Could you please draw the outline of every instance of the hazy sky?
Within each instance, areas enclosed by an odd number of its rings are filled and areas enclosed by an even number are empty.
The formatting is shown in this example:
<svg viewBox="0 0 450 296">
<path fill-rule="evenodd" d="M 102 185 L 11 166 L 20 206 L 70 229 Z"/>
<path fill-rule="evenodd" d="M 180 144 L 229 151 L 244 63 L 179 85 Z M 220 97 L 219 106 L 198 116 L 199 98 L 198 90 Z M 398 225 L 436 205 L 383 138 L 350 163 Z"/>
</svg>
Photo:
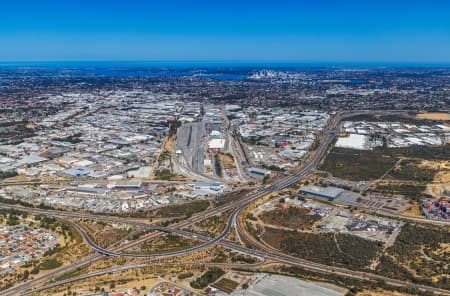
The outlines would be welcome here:
<svg viewBox="0 0 450 296">
<path fill-rule="evenodd" d="M 236 61 L 375 62 L 450 62 L 450 1 L 379 0 L 339 1 L 310 0 L 306 1 L 260 0 L 256 1 L 214 0 L 205 1 L 143 0 L 102 1 L 98 0 L 40 1 L 0 0 L 0 61 L 106 60 L 232 60 Z"/>
</svg>

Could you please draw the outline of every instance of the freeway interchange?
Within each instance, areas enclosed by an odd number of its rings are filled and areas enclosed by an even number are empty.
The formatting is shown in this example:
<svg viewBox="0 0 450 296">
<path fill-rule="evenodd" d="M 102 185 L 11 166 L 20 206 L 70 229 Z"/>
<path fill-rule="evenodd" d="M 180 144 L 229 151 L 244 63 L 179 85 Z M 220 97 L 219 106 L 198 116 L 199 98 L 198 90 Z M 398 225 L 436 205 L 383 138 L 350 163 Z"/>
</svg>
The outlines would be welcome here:
<svg viewBox="0 0 450 296">
<path fill-rule="evenodd" d="M 24 211 L 34 214 L 54 217 L 68 223 L 81 234 L 85 241 L 96 253 L 83 259 L 3 291 L 2 295 L 8 296 L 17 295 L 27 295 L 73 281 L 108 273 L 116 271 L 111 268 L 102 270 L 63 281 L 53 283 L 49 285 L 33 289 L 63 274 L 99 261 L 106 256 L 139 258 L 151 262 L 157 260 L 174 258 L 203 250 L 215 244 L 245 254 L 258 257 L 265 263 L 267 259 L 272 262 L 286 264 L 325 274 L 336 274 L 349 277 L 384 282 L 391 285 L 414 288 L 446 295 L 450 295 L 450 291 L 432 287 L 398 280 L 370 273 L 321 264 L 287 255 L 256 242 L 247 233 L 242 226 L 240 220 L 241 214 L 250 204 L 267 195 L 284 189 L 300 181 L 315 169 L 326 154 L 335 137 L 337 128 L 343 119 L 347 117 L 367 113 L 364 111 L 357 113 L 337 114 L 331 118 L 323 132 L 321 141 L 317 149 L 309 154 L 302 168 L 290 176 L 286 177 L 246 194 L 242 198 L 205 211 L 194 215 L 187 219 L 167 227 L 113 216 L 96 215 L 72 212 L 45 210 L 0 203 L 0 208 L 13 209 Z M 81 227 L 68 219 L 87 219 L 122 223 L 137 226 L 143 229 L 154 231 L 134 241 L 106 249 L 97 245 Z M 200 245 L 187 249 L 175 252 L 156 254 L 136 254 L 124 252 L 127 248 L 155 238 L 164 233 L 171 233 L 202 241 Z M 227 221 L 225 229 L 217 236 L 213 238 L 186 231 L 182 229 L 201 221 L 227 211 L 232 211 Z M 227 241 L 226 237 L 234 230 L 241 239 L 254 248 L 246 247 Z M 149 265 L 144 263 L 120 266 L 121 270 L 144 267 Z M 380 114 L 387 114 L 383 110 Z"/>
</svg>

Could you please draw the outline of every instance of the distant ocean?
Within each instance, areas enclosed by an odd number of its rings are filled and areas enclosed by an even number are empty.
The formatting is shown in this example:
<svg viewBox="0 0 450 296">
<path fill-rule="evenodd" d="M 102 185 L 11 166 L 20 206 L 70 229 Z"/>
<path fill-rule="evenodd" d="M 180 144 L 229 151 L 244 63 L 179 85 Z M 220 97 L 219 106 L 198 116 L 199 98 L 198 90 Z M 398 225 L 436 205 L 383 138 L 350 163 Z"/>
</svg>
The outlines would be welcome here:
<svg viewBox="0 0 450 296">
<path fill-rule="evenodd" d="M 221 63 L 168 62 L 18 62 L 14 63 L 8 62 L 0 62 L 0 71 L 5 70 L 16 71 L 25 75 L 42 74 L 60 76 L 58 75 L 77 76 L 119 77 L 181 77 L 185 76 L 196 77 L 219 80 L 242 80 L 246 78 L 248 73 L 256 67 L 245 66 L 243 65 L 238 66 L 229 64 Z"/>
<path fill-rule="evenodd" d="M 445 68 L 450 67 L 450 64 L 444 65 L 432 64 L 428 65 L 424 64 L 375 63 L 314 62 L 261 62 L 239 61 L 64 61 L 58 62 L 0 62 L 0 73 L 6 71 L 15 71 L 20 74 L 30 76 L 43 74 L 47 75 L 64 76 L 120 77 L 199 77 L 218 80 L 233 80 L 237 81 L 246 79 L 250 73 L 260 69 L 299 70 L 336 69 L 350 70 L 359 69 L 359 70 L 391 68 L 409 68 L 438 67 Z M 354 80 L 353 84 L 363 83 L 363 81 Z"/>
</svg>

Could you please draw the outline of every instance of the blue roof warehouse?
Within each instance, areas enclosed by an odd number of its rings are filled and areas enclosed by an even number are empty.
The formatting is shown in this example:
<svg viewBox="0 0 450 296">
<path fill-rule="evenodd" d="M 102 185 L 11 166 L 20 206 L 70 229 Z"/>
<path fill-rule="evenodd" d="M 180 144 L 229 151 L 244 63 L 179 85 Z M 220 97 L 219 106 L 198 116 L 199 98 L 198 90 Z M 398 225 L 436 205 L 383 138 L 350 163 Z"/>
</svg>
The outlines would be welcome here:
<svg viewBox="0 0 450 296">
<path fill-rule="evenodd" d="M 324 198 L 332 200 L 336 199 L 339 195 L 345 191 L 345 190 L 340 188 L 334 187 L 322 187 L 310 185 L 311 186 L 306 186 L 300 189 L 299 192 L 300 193 L 315 196 Z"/>
</svg>

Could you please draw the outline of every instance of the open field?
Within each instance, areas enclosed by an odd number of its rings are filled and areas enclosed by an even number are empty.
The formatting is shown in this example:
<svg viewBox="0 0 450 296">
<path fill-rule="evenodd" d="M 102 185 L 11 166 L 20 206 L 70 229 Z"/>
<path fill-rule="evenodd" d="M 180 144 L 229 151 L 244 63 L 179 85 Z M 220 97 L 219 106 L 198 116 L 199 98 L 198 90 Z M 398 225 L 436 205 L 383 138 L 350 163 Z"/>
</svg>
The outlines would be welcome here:
<svg viewBox="0 0 450 296">
<path fill-rule="evenodd" d="M 261 237 L 263 241 L 275 248 L 285 253 L 301 258 L 330 265 L 337 265 L 357 269 L 364 269 L 368 267 L 375 258 L 382 248 L 380 243 L 367 240 L 351 235 L 326 233 L 327 234 L 315 234 L 284 230 L 265 227 Z"/>
<path fill-rule="evenodd" d="M 294 229 L 307 229 L 311 228 L 314 223 L 320 219 L 320 217 L 312 215 L 309 215 L 310 209 L 296 207 L 292 206 L 288 207 L 277 208 L 273 210 L 260 214 L 259 217 L 263 222 L 271 225 L 287 227 Z"/>
<path fill-rule="evenodd" d="M 132 253 L 137 253 L 154 254 L 159 253 L 174 252 L 193 247 L 202 243 L 200 241 L 188 239 L 177 235 L 167 234 L 156 238 L 150 241 L 145 242 L 129 250 Z"/>
<path fill-rule="evenodd" d="M 335 146 L 327 156 L 320 169 L 327 171 L 336 177 L 356 181 L 376 180 L 384 175 L 397 161 L 396 157 L 389 148 L 385 150 L 377 149 L 370 151 L 366 151 L 342 148 L 336 148 Z"/>
<path fill-rule="evenodd" d="M 211 249 L 212 252 L 208 252 L 210 253 L 214 256 L 211 261 L 211 262 L 216 263 L 238 263 L 253 264 L 258 262 L 258 258 L 247 255 L 241 254 L 237 252 L 232 252 L 222 247 L 218 247 L 216 246 Z"/>
<path fill-rule="evenodd" d="M 235 167 L 234 157 L 231 154 L 227 153 L 220 153 L 218 154 L 217 154 L 221 164 L 224 169 L 234 169 Z"/>
<path fill-rule="evenodd" d="M 61 266 L 62 264 L 61 262 L 54 258 L 50 259 L 46 259 L 41 262 L 38 266 L 39 269 L 43 270 L 47 270 L 54 269 Z"/>
<path fill-rule="evenodd" d="M 433 196 L 438 196 L 447 189 L 446 185 L 450 180 L 450 166 L 448 162 L 448 157 L 450 157 L 450 152 L 444 149 L 450 149 L 449 144 L 441 147 L 424 147 L 422 151 L 416 147 L 395 149 L 393 156 L 398 157 L 398 161 L 388 170 L 386 175 L 376 185 L 373 190 L 383 193 L 390 194 L 400 194 L 414 201 L 420 201 L 425 194 Z M 394 149 L 385 149 L 391 151 Z M 351 172 L 351 176 L 355 172 Z M 376 157 L 373 157 L 374 162 Z M 347 162 L 346 165 L 351 165 Z"/>
<path fill-rule="evenodd" d="M 221 277 L 226 273 L 221 269 L 219 268 L 211 268 L 199 277 L 190 283 L 191 287 L 192 287 L 196 289 L 202 289 L 218 280 Z"/>
<path fill-rule="evenodd" d="M 437 168 L 429 166 L 422 166 L 422 160 L 418 159 L 403 159 L 397 163 L 396 167 L 387 174 L 386 179 L 403 180 L 407 181 L 424 182 L 429 182 L 433 181 L 435 174 L 439 171 Z"/>
<path fill-rule="evenodd" d="M 158 217 L 189 217 L 194 214 L 206 210 L 210 206 L 210 202 L 205 200 L 198 200 L 190 202 L 187 203 L 170 205 L 168 206 L 162 207 L 154 211 L 154 215 Z"/>
<path fill-rule="evenodd" d="M 224 194 L 220 196 L 219 200 L 215 203 L 214 202 L 213 206 L 218 206 L 222 205 L 226 203 L 232 202 L 238 200 L 244 196 L 249 192 L 250 192 L 250 189 L 248 187 L 239 190 Z"/>
<path fill-rule="evenodd" d="M 366 181 L 375 180 L 381 177 L 387 172 L 392 169 L 389 174 L 392 178 L 397 179 L 416 181 L 433 181 L 434 175 L 438 172 L 437 168 L 422 165 L 424 161 L 430 161 L 434 162 L 441 161 L 447 161 L 450 157 L 450 144 L 435 147 L 429 146 L 412 147 L 402 148 L 378 148 L 368 151 L 340 148 L 333 148 L 319 168 L 322 170 L 327 171 L 335 177 L 355 181 Z M 401 161 L 397 164 L 400 159 Z"/>
<path fill-rule="evenodd" d="M 220 215 L 216 215 L 209 218 L 196 223 L 192 226 L 188 228 L 188 230 L 196 233 L 212 237 L 218 236 L 225 228 L 230 213 L 229 211 L 224 213 Z"/>
<path fill-rule="evenodd" d="M 169 155 L 173 155 L 175 147 L 176 141 L 177 140 L 173 137 L 169 137 L 164 144 L 163 147 L 162 151 L 168 153 Z"/>
<path fill-rule="evenodd" d="M 390 183 L 386 183 L 378 184 L 374 190 L 381 193 L 390 194 L 399 194 L 405 196 L 405 197 L 414 201 L 419 202 L 423 197 L 424 190 L 426 189 L 426 185 L 422 184 L 402 184 Z"/>
<path fill-rule="evenodd" d="M 450 115 L 449 113 L 435 112 L 429 112 L 425 113 L 420 113 L 415 116 L 420 119 L 437 120 L 450 120 Z"/>
<path fill-rule="evenodd" d="M 417 201 L 412 201 L 411 203 L 411 207 L 410 209 L 403 212 L 402 211 L 402 215 L 414 217 L 423 217 L 423 213 L 421 203 Z"/>
<path fill-rule="evenodd" d="M 406 116 L 397 114 L 381 115 L 366 114 L 362 114 L 360 115 L 356 115 L 346 118 L 347 121 L 361 121 L 382 122 L 399 122 L 407 124 L 422 124 L 426 122 L 428 121 L 423 119 L 418 118 L 414 118 L 411 114 L 411 116 Z"/>
<path fill-rule="evenodd" d="M 434 182 L 441 183 L 449 183 L 450 181 L 450 170 L 444 170 L 446 171 L 442 171 L 435 175 Z"/>
<path fill-rule="evenodd" d="M 83 220 L 78 222 L 78 223 L 89 235 L 99 246 L 106 248 L 110 246 L 116 242 L 128 236 L 134 230 L 127 226 L 119 227 L 117 226 L 115 227 L 102 221 Z"/>
<path fill-rule="evenodd" d="M 434 226 L 423 226 L 407 224 L 403 227 L 393 246 L 389 247 L 381 258 L 377 268 L 377 272 L 389 277 L 413 281 L 436 286 L 446 289 L 450 288 L 449 276 L 450 260 L 450 230 Z"/>
<path fill-rule="evenodd" d="M 446 192 L 450 192 L 450 161 L 432 161 L 434 162 L 427 161 L 422 162 L 422 167 L 430 167 L 433 169 L 437 170 L 437 172 L 434 176 L 434 178 L 431 182 L 427 184 L 426 193 L 435 197 L 440 197 Z"/>
<path fill-rule="evenodd" d="M 213 285 L 215 287 L 222 291 L 227 292 L 225 293 L 230 293 L 239 286 L 239 283 L 234 281 L 227 278 L 223 278 L 221 279 Z"/>
<path fill-rule="evenodd" d="M 189 202 L 173 204 L 168 205 L 159 207 L 151 210 L 145 211 L 138 211 L 131 213 L 126 213 L 120 215 L 122 216 L 136 218 L 148 218 L 152 219 L 161 218 L 182 218 L 189 217 L 194 214 L 205 210 L 210 206 L 211 202 L 207 200 L 194 200 Z"/>
</svg>

